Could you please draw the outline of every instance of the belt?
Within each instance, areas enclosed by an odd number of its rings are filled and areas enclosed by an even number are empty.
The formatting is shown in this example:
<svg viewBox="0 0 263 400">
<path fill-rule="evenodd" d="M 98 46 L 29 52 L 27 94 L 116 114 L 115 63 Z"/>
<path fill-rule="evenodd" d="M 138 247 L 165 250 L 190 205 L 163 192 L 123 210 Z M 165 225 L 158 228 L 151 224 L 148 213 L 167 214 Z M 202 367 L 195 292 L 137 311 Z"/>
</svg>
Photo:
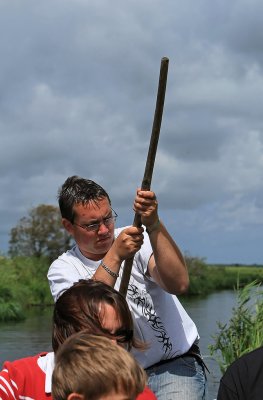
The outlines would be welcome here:
<svg viewBox="0 0 263 400">
<path fill-rule="evenodd" d="M 210 372 L 207 367 L 203 360 L 199 346 L 198 346 L 195 341 L 194 343 L 189 350 L 185 353 L 181 355 L 173 357 L 173 358 L 162 360 L 146 368 L 146 370 L 147 370 L 153 367 L 157 367 L 166 363 L 168 363 L 176 359 L 186 357 L 188 356 L 193 357 L 210 373 Z"/>
</svg>

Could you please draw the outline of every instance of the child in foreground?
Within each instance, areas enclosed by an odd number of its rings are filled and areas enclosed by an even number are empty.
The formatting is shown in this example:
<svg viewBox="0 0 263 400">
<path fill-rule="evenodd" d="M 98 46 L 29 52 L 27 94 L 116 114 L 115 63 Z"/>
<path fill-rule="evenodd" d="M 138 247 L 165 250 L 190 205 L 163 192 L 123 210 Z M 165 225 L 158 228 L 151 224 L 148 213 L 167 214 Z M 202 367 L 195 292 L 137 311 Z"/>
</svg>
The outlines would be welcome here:
<svg viewBox="0 0 263 400">
<path fill-rule="evenodd" d="M 52 396 L 54 400 L 135 400 L 140 393 L 143 392 L 146 385 L 146 373 L 128 352 L 106 337 L 92 335 L 85 331 L 81 331 L 69 337 L 59 349 L 55 358 L 55 365 L 52 378 Z"/>
</svg>

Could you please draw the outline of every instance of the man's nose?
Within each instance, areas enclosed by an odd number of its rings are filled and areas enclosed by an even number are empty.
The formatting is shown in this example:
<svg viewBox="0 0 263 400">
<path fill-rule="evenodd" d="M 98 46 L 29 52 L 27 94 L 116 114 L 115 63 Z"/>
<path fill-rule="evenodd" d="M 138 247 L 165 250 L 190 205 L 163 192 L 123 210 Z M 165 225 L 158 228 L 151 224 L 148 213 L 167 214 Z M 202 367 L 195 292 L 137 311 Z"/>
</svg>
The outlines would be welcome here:
<svg viewBox="0 0 263 400">
<path fill-rule="evenodd" d="M 109 229 L 102 220 L 100 223 L 100 224 L 98 232 L 99 234 L 103 234 L 108 233 Z"/>
</svg>

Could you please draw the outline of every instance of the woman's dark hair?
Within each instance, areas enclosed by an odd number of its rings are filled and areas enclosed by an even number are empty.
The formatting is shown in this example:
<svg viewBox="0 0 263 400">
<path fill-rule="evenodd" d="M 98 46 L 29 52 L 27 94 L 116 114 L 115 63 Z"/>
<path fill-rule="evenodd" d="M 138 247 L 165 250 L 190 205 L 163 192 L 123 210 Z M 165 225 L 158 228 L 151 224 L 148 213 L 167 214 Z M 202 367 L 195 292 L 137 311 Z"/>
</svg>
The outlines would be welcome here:
<svg viewBox="0 0 263 400">
<path fill-rule="evenodd" d="M 111 334 L 101 326 L 101 314 L 103 311 L 103 304 L 109 304 L 114 308 L 122 325 L 126 332 L 133 333 L 133 321 L 131 312 L 125 299 L 118 291 L 102 282 L 93 280 L 80 280 L 62 294 L 55 303 L 53 317 L 52 347 L 55 353 L 61 344 L 71 335 L 84 329 L 95 335 L 106 336 L 112 338 Z M 145 350 L 146 346 L 140 341 L 135 339 L 132 333 L 127 339 L 128 350 L 132 347 Z"/>
<path fill-rule="evenodd" d="M 87 205 L 88 203 L 93 202 L 96 204 L 100 200 L 106 197 L 111 205 L 111 202 L 109 196 L 105 190 L 99 185 L 95 182 L 91 180 L 85 179 L 78 176 L 72 176 L 68 177 L 58 192 L 58 198 L 59 206 L 62 218 L 66 219 L 72 223 L 74 223 L 74 206 L 77 204 Z"/>
</svg>

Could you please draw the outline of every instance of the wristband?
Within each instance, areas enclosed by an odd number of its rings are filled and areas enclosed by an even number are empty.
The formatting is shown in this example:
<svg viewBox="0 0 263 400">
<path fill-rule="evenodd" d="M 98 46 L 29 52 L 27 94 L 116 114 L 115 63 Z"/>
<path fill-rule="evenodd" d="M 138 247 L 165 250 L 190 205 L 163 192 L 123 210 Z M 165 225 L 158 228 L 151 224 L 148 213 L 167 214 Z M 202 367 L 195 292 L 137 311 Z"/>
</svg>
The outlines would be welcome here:
<svg viewBox="0 0 263 400">
<path fill-rule="evenodd" d="M 100 264 L 100 266 L 102 266 L 108 274 L 117 279 L 120 276 L 118 275 L 120 274 L 116 273 L 109 268 L 103 261 L 103 259 Z"/>
<path fill-rule="evenodd" d="M 146 231 L 149 235 L 150 234 L 155 230 L 157 230 L 160 225 L 160 222 L 159 217 L 158 219 L 155 223 L 150 226 L 146 227 Z"/>
</svg>

